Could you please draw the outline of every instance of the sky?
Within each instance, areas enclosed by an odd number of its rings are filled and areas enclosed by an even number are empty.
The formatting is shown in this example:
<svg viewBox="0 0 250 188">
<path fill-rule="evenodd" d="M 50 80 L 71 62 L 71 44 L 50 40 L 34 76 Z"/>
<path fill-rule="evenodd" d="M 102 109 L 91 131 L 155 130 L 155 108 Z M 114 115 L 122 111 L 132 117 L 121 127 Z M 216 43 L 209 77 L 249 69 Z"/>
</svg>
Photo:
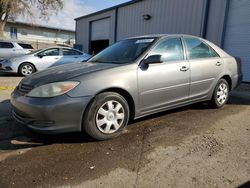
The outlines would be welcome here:
<svg viewBox="0 0 250 188">
<path fill-rule="evenodd" d="M 34 9 L 33 13 L 35 17 L 33 18 L 28 18 L 20 17 L 16 20 L 19 21 L 29 23 L 42 25 L 47 26 L 55 27 L 73 30 L 75 29 L 75 23 L 74 19 L 78 17 L 92 13 L 113 6 L 126 2 L 131 1 L 129 0 L 64 0 L 64 8 L 55 15 L 50 16 L 48 19 L 44 20 L 40 19 L 35 10 Z"/>
</svg>

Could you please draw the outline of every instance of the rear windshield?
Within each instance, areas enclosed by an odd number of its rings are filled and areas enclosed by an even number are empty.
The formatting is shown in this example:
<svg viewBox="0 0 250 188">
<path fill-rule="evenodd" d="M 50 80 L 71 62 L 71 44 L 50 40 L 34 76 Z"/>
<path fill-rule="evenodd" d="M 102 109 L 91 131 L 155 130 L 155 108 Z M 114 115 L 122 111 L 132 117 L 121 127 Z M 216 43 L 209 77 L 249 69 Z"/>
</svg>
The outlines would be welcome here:
<svg viewBox="0 0 250 188">
<path fill-rule="evenodd" d="M 22 48 L 27 49 L 33 49 L 33 48 L 30 44 L 18 43 Z"/>
</svg>

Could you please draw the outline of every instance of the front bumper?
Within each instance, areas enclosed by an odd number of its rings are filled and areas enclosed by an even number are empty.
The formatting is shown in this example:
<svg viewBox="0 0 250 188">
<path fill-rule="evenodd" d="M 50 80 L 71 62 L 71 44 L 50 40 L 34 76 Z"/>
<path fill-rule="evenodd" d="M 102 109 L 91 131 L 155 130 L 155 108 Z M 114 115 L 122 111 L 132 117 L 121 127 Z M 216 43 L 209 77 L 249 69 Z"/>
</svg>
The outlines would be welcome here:
<svg viewBox="0 0 250 188">
<path fill-rule="evenodd" d="M 14 72 L 12 68 L 8 66 L 4 66 L 0 61 L 0 71 L 9 72 Z"/>
<path fill-rule="evenodd" d="M 35 131 L 46 134 L 63 133 L 70 132 L 81 131 L 82 127 L 82 120 L 85 108 L 91 99 L 91 97 L 82 97 L 74 98 L 70 97 L 66 94 L 58 97 L 50 98 L 42 99 L 44 98 L 32 98 L 24 96 L 19 96 L 17 91 L 14 91 L 11 96 L 11 103 L 13 107 L 12 114 L 14 119 L 20 123 L 24 124 Z"/>
</svg>

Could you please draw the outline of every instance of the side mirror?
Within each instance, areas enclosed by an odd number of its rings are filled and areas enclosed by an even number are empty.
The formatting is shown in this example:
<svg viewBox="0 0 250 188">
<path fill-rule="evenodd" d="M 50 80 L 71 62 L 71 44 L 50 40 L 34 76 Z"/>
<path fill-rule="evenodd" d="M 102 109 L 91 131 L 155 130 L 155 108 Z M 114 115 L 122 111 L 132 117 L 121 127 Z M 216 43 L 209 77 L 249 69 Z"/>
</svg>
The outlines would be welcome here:
<svg viewBox="0 0 250 188">
<path fill-rule="evenodd" d="M 43 58 L 45 56 L 43 54 L 39 54 L 37 55 L 39 58 Z"/>
<path fill-rule="evenodd" d="M 146 59 L 143 60 L 143 63 L 146 64 L 153 64 L 162 63 L 163 62 L 162 57 L 161 55 L 153 55 L 151 56 L 150 56 Z"/>
</svg>

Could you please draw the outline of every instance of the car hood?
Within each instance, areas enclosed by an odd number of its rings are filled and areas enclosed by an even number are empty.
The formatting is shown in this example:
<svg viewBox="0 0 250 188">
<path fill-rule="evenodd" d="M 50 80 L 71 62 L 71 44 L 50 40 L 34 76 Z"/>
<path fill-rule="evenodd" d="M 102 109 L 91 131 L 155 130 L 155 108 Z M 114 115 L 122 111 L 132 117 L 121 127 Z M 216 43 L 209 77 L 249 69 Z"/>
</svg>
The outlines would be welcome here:
<svg viewBox="0 0 250 188">
<path fill-rule="evenodd" d="M 118 64 L 98 63 L 84 62 L 82 63 L 76 63 L 65 65 L 58 66 L 39 72 L 33 74 L 24 78 L 21 83 L 23 83 L 34 86 L 38 86 L 54 82 L 66 81 L 71 79 L 73 80 L 77 77 L 86 74 L 111 68 L 119 66 Z"/>
<path fill-rule="evenodd" d="M 35 57 L 33 55 L 29 54 L 23 54 L 25 55 L 20 55 L 16 57 L 7 58 L 4 60 L 8 60 L 8 62 L 21 62 L 31 57 Z"/>
</svg>

